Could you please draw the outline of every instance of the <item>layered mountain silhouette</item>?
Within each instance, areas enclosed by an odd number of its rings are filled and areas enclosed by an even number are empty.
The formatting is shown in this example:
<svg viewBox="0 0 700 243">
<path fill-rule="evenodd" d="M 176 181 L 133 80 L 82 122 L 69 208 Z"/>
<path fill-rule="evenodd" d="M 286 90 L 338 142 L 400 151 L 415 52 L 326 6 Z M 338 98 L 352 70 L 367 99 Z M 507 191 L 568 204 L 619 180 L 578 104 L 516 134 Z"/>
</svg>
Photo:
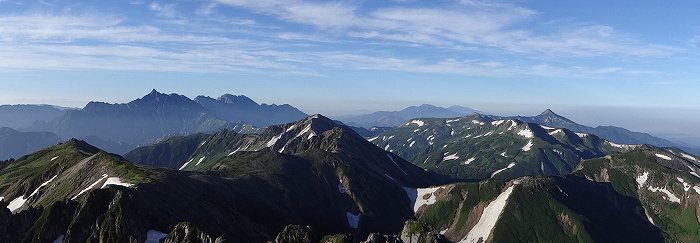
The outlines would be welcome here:
<svg viewBox="0 0 700 243">
<path fill-rule="evenodd" d="M 0 160 L 5 160 L 13 158 L 18 159 L 23 156 L 58 143 L 62 141 L 59 137 L 52 133 L 46 132 L 20 132 L 8 127 L 0 127 Z"/>
<path fill-rule="evenodd" d="M 224 129 L 253 132 L 257 131 L 256 126 L 264 126 L 297 120 L 307 116 L 295 108 L 288 105 L 259 105 L 245 96 L 224 95 L 216 100 L 201 96 L 193 100 L 179 94 L 163 94 L 154 90 L 146 96 L 124 104 L 112 104 L 101 102 L 90 102 L 83 109 L 66 111 L 62 116 L 48 122 L 36 123 L 26 130 L 37 131 L 46 131 L 54 133 L 60 137 L 67 138 L 74 137 L 83 138 L 111 152 L 124 153 L 137 146 L 149 144 L 176 135 L 184 135 L 196 133 L 209 133 Z"/>
<path fill-rule="evenodd" d="M 68 109 L 49 105 L 0 105 L 0 127 L 7 127 L 19 130 L 26 128 L 38 122 L 43 124 L 63 115 Z"/>
<path fill-rule="evenodd" d="M 547 126 L 570 129 L 575 132 L 579 132 L 592 134 L 616 143 L 625 144 L 647 144 L 662 147 L 678 147 L 688 151 L 696 155 L 700 155 L 700 148 L 694 148 L 673 143 L 673 142 L 644 133 L 631 131 L 624 128 L 613 126 L 602 126 L 592 127 L 581 125 L 567 118 L 557 114 L 551 110 L 547 109 L 539 115 L 531 117 L 521 116 L 515 117 L 515 119 Z"/>
</svg>

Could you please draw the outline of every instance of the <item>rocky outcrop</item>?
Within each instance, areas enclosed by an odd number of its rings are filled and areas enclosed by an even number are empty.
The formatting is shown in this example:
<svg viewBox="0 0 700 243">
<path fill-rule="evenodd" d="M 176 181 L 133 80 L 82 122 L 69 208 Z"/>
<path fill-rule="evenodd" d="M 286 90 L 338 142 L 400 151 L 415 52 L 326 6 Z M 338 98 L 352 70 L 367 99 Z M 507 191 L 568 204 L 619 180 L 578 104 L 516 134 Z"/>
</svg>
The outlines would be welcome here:
<svg viewBox="0 0 700 243">
<path fill-rule="evenodd" d="M 307 243 L 318 242 L 315 236 L 313 231 L 310 227 L 306 226 L 294 225 L 288 225 L 278 234 L 275 240 L 275 243 Z"/>
<path fill-rule="evenodd" d="M 165 237 L 164 243 L 180 243 L 184 242 L 191 243 L 220 243 L 225 242 L 223 238 L 217 237 L 212 236 L 196 227 L 192 223 L 186 222 L 182 222 L 177 224 L 173 230 Z"/>
<path fill-rule="evenodd" d="M 404 243 L 430 243 L 445 242 L 441 235 L 433 232 L 430 228 L 423 224 L 417 221 L 413 220 L 409 220 L 405 222 L 404 227 L 400 235 L 400 240 Z"/>
</svg>

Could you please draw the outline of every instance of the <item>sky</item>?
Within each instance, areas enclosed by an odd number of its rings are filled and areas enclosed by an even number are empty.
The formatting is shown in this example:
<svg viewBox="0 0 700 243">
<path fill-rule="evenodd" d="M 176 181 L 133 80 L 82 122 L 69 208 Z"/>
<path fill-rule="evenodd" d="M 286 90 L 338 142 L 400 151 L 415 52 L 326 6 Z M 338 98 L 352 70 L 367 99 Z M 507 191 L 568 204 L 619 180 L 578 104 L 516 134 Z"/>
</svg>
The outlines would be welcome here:
<svg viewBox="0 0 700 243">
<path fill-rule="evenodd" d="M 586 125 L 614 125 L 700 143 L 700 132 L 696 121 L 700 120 L 700 21 L 698 1 L 615 1 L 525 0 L 503 1 L 455 0 L 352 0 L 332 1 L 296 0 L 192 0 L 170 1 L 122 0 L 0 0 L 0 104 L 43 103 L 82 108 L 88 101 L 125 102 L 144 95 L 154 88 L 162 92 L 216 97 L 224 93 L 243 94 L 263 103 L 289 103 L 308 113 L 343 115 L 382 110 L 396 110 L 407 106 L 426 103 L 445 106 L 461 105 L 500 115 L 535 115 L 548 107 Z"/>
</svg>

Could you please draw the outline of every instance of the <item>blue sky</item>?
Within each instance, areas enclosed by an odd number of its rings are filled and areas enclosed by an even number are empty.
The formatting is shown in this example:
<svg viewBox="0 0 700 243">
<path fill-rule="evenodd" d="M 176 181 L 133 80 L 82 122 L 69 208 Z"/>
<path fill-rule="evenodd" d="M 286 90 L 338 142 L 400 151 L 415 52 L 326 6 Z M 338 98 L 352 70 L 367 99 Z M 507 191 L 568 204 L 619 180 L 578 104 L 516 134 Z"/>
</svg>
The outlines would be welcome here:
<svg viewBox="0 0 700 243">
<path fill-rule="evenodd" d="M 700 6 L 698 1 L 575 1 L 381 0 L 314 1 L 308 0 L 210 0 L 156 1 L 134 0 L 73 1 L 51 0 L 0 0 L 0 103 L 45 103 L 80 107 L 90 100 L 125 102 L 148 93 L 152 87 L 167 93 L 176 92 L 193 97 L 200 94 L 217 96 L 223 93 L 244 94 L 260 102 L 293 104 L 306 112 L 336 115 L 396 109 L 415 104 L 463 105 L 498 114 L 532 114 L 550 107 L 588 124 L 613 124 L 661 134 L 677 134 L 692 128 L 700 117 L 699 76 L 700 19 L 696 11 Z M 672 116 L 658 123 L 649 124 L 649 116 Z"/>
</svg>

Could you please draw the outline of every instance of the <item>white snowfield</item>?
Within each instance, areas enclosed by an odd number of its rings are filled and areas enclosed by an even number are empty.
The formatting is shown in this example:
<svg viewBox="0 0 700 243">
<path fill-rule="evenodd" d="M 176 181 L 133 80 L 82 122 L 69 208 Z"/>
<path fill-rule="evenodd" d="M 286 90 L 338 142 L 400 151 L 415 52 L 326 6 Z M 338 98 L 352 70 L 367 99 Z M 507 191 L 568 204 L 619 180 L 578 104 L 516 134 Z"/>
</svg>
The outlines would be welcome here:
<svg viewBox="0 0 700 243">
<path fill-rule="evenodd" d="M 467 160 L 463 162 L 463 165 L 467 165 L 476 160 L 475 157 L 471 157 L 473 158 L 470 158 Z"/>
<path fill-rule="evenodd" d="M 122 182 L 120 178 L 118 177 L 109 177 L 105 182 L 100 188 L 105 188 L 106 186 L 113 185 L 128 187 L 133 187 L 134 185 L 130 183 L 128 183 Z"/>
<path fill-rule="evenodd" d="M 194 165 L 196 166 L 200 164 L 206 157 L 207 156 L 203 156 L 203 157 L 199 159 L 197 163 Z"/>
<path fill-rule="evenodd" d="M 656 153 L 655 156 L 662 159 L 667 160 L 671 160 L 673 159 L 669 156 L 662 154 Z"/>
<path fill-rule="evenodd" d="M 471 121 L 473 124 L 482 125 L 482 126 L 485 125 L 485 123 L 477 120 L 473 120 Z"/>
<path fill-rule="evenodd" d="M 95 186 L 101 181 L 108 177 L 108 175 L 107 174 L 103 174 L 101 178 L 100 178 L 96 181 L 90 185 L 79 192 L 78 194 L 71 198 L 71 200 L 74 200 L 81 195 L 86 192 L 90 190 Z"/>
<path fill-rule="evenodd" d="M 640 174 L 636 179 L 636 181 L 638 185 L 640 188 L 645 184 L 648 179 L 649 173 L 647 172 L 643 172 L 641 176 Z"/>
<path fill-rule="evenodd" d="M 356 215 L 350 212 L 346 212 L 346 215 L 348 223 L 351 228 L 356 229 L 358 228 L 361 214 L 359 213 Z"/>
<path fill-rule="evenodd" d="M 487 205 L 482 214 L 479 220 L 473 228 L 469 231 L 467 235 L 463 240 L 459 241 L 461 243 L 475 243 L 484 242 L 488 239 L 496 224 L 507 203 L 507 201 L 513 190 L 516 185 L 512 185 L 504 191 L 493 201 Z"/>
<path fill-rule="evenodd" d="M 554 135 L 558 133 L 563 133 L 563 130 L 561 129 L 557 129 L 553 131 L 548 133 L 548 134 L 553 136 Z"/>
<path fill-rule="evenodd" d="M 443 161 L 454 160 L 459 159 L 459 157 L 456 152 L 453 154 L 448 154 L 450 155 L 446 154 L 448 153 L 444 154 Z"/>
<path fill-rule="evenodd" d="M 420 120 L 412 120 L 409 124 L 409 125 L 411 124 L 415 124 L 420 127 L 424 126 L 425 124 L 426 123 Z"/>
<path fill-rule="evenodd" d="M 533 134 L 532 130 L 528 129 L 524 129 L 519 131 L 518 132 L 517 134 L 526 138 L 533 138 L 534 136 L 534 132 Z"/>
<path fill-rule="evenodd" d="M 698 159 L 690 155 L 683 153 L 681 153 L 682 157 L 686 158 L 687 159 L 695 162 L 700 162 L 700 161 L 698 161 Z"/>
<path fill-rule="evenodd" d="M 168 234 L 155 230 L 148 230 L 147 233 L 147 238 L 144 243 L 159 243 L 161 239 L 165 238 L 167 235 Z"/>
<path fill-rule="evenodd" d="M 522 148 L 522 151 L 529 151 L 533 148 L 532 147 L 534 144 L 532 140 L 529 140 L 527 144 Z"/>
<path fill-rule="evenodd" d="M 404 188 L 407 194 L 413 205 L 414 212 L 416 212 L 424 205 L 433 205 L 436 201 L 436 196 L 434 193 L 440 189 L 444 189 L 446 187 L 442 186 L 441 187 L 421 188 Z"/>
<path fill-rule="evenodd" d="M 665 188 L 661 188 L 649 186 L 648 189 L 653 192 L 661 192 L 665 194 L 664 200 L 665 199 L 674 203 L 679 203 L 680 205 L 680 199 L 671 192 Z"/>
<path fill-rule="evenodd" d="M 607 144 L 613 147 L 623 149 L 635 149 L 641 146 L 641 145 L 622 144 L 619 144 L 608 141 L 606 141 Z"/>
<path fill-rule="evenodd" d="M 56 156 L 52 158 L 51 157 L 50 161 L 53 161 L 59 158 L 59 156 Z"/>
<path fill-rule="evenodd" d="M 496 174 L 501 173 L 501 172 L 511 168 L 516 164 L 513 162 L 511 162 L 506 168 L 500 169 L 496 171 L 493 174 L 492 172 L 491 178 L 493 178 Z"/>
<path fill-rule="evenodd" d="M 583 133 L 578 133 L 578 132 L 575 134 L 581 138 L 583 138 L 589 136 L 589 134 Z"/>
<path fill-rule="evenodd" d="M 501 124 L 505 122 L 505 120 L 499 120 L 491 122 L 492 125 L 495 126 L 501 125 Z"/>
<path fill-rule="evenodd" d="M 689 183 L 685 182 L 682 178 L 678 177 L 676 179 L 683 184 L 684 190 L 686 192 L 690 190 L 691 186 Z"/>
<path fill-rule="evenodd" d="M 187 165 L 193 161 L 193 159 L 191 159 L 188 161 L 179 168 L 179 170 L 183 170 Z"/>
<path fill-rule="evenodd" d="M 56 175 L 51 178 L 38 186 L 30 195 L 26 197 L 23 195 L 14 199 L 8 204 L 7 208 L 14 214 L 16 210 L 20 208 L 25 204 L 27 200 L 37 194 L 41 188 L 46 186 L 54 180 L 57 176 L 58 175 Z"/>
</svg>

